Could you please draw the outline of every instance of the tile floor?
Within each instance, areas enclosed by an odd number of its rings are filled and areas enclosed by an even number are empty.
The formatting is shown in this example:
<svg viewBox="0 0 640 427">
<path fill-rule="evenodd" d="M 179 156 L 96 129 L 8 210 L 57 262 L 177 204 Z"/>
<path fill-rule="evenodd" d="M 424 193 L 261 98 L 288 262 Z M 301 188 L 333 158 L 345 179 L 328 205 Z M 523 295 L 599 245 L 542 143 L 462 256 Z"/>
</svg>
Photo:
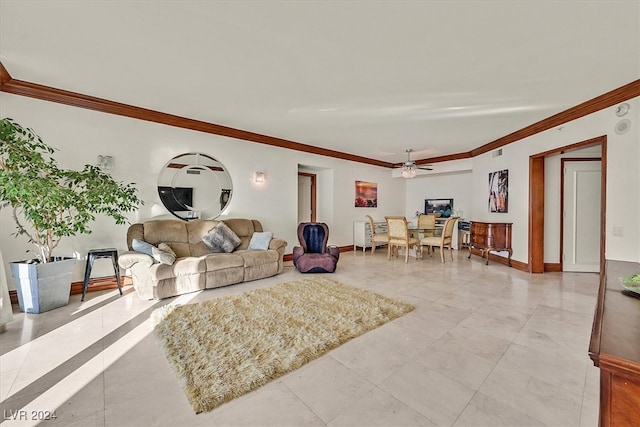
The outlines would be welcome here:
<svg viewBox="0 0 640 427">
<path fill-rule="evenodd" d="M 0 383 L 2 426 L 38 424 L 37 418 L 55 410 L 56 420 L 41 421 L 42 426 L 472 426 L 598 426 L 598 372 L 587 355 L 599 276 L 585 273 L 548 273 L 535 276 L 498 264 L 486 266 L 477 256 L 468 261 L 465 252 L 454 252 L 454 260 L 442 264 L 437 256 L 420 260 L 387 259 L 384 249 L 373 255 L 359 251 L 343 253 L 333 279 L 415 304 L 417 310 L 351 341 L 282 378 L 207 413 L 194 414 L 157 343 L 149 323 L 149 313 L 161 305 L 199 301 L 298 279 L 301 275 L 288 262 L 284 273 L 273 278 L 156 301 L 140 301 L 129 287 L 121 298 L 116 291 L 90 292 L 85 303 L 75 294 L 68 306 L 35 316 L 19 313 L 0 337 Z"/>
</svg>

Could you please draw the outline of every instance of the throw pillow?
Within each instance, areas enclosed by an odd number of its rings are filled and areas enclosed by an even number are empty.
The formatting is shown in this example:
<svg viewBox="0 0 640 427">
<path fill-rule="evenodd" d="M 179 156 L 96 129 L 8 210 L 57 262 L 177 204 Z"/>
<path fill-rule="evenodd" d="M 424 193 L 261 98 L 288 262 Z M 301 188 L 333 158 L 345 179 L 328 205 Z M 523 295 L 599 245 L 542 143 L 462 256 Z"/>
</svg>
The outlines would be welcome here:
<svg viewBox="0 0 640 427">
<path fill-rule="evenodd" d="M 269 248 L 269 244 L 273 234 L 272 232 L 254 232 L 250 241 L 248 249 L 255 250 L 266 250 Z"/>
<path fill-rule="evenodd" d="M 220 222 L 202 238 L 203 242 L 214 252 L 224 252 L 231 253 L 237 246 L 241 244 L 241 240 L 224 222 Z"/>
<path fill-rule="evenodd" d="M 141 240 L 135 239 L 133 239 L 132 244 L 132 249 L 135 251 L 141 252 L 151 256 L 153 256 L 153 250 L 155 247 L 149 243 Z"/>
<path fill-rule="evenodd" d="M 153 257 L 159 262 L 163 264 L 172 265 L 175 261 L 176 255 L 169 245 L 163 242 L 159 244 L 157 248 L 153 247 Z"/>
</svg>

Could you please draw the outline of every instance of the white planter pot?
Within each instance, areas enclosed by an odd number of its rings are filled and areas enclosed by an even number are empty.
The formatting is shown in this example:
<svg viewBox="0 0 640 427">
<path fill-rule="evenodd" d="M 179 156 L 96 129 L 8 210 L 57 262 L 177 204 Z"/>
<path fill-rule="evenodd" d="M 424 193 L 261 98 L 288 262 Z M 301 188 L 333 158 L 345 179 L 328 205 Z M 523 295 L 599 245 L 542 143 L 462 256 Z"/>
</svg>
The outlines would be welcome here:
<svg viewBox="0 0 640 427">
<path fill-rule="evenodd" d="M 20 311 L 28 313 L 41 313 L 67 305 L 69 300 L 72 277 L 76 258 L 68 258 L 63 260 L 37 264 L 31 264 L 23 262 L 11 262 L 11 270 L 16 286 L 19 303 Z"/>
</svg>

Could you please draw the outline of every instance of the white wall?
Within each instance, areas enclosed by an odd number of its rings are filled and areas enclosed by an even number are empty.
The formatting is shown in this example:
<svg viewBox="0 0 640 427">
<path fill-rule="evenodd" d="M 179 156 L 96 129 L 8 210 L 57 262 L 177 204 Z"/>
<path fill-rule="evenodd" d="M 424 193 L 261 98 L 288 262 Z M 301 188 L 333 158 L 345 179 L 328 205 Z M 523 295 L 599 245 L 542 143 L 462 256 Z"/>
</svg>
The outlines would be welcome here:
<svg viewBox="0 0 640 427">
<path fill-rule="evenodd" d="M 606 241 L 605 254 L 606 258 L 626 261 L 640 261 L 640 228 L 638 219 L 640 215 L 640 168 L 637 160 L 640 149 L 640 106 L 637 98 L 627 101 L 632 108 L 625 118 L 631 119 L 632 124 L 630 130 L 624 135 L 615 134 L 615 126 L 622 118 L 615 116 L 615 106 L 565 124 L 558 128 L 548 130 L 504 147 L 502 157 L 493 157 L 491 152 L 474 158 L 471 183 L 473 198 L 472 204 L 473 220 L 486 221 L 513 222 L 513 258 L 522 262 L 528 262 L 528 208 L 529 156 L 601 136 L 607 135 L 607 158 Z M 489 213 L 487 207 L 487 178 L 489 173 L 503 169 L 509 169 L 509 212 L 505 214 Z M 612 236 L 612 227 L 623 227 L 623 236 Z M 547 184 L 545 191 L 555 191 Z M 560 192 L 559 183 L 556 191 Z M 558 242 L 547 242 L 554 245 Z"/>
<path fill-rule="evenodd" d="M 424 197 L 453 197 L 456 209 L 462 209 L 467 220 L 513 222 L 513 259 L 528 263 L 529 156 L 605 135 L 607 136 L 607 166 L 606 237 L 605 256 L 609 259 L 640 262 L 640 145 L 640 101 L 636 98 L 627 102 L 631 105 L 631 111 L 623 118 L 631 120 L 631 129 L 624 135 L 615 134 L 615 125 L 622 119 L 615 115 L 615 106 L 606 109 L 503 147 L 502 156 L 494 157 L 492 151 L 471 159 L 471 166 L 464 160 L 436 164 L 433 172 L 425 173 L 407 182 L 405 215 L 409 218 L 415 217 L 415 210 L 421 210 Z M 553 156 L 546 161 L 545 180 L 545 262 L 559 263 L 560 228 L 559 201 L 560 185 L 560 157 L 599 156 L 599 149 L 585 149 L 564 155 Z M 509 213 L 490 213 L 488 209 L 488 173 L 509 169 Z M 622 227 L 624 236 L 613 236 L 612 227 Z"/>
<path fill-rule="evenodd" d="M 457 213 L 462 212 L 461 218 L 471 218 L 472 211 L 472 207 L 471 203 L 472 199 L 470 184 L 472 173 L 470 168 L 471 162 L 467 160 L 463 161 L 447 162 L 449 164 L 439 163 L 434 166 L 434 170 L 425 174 L 419 175 L 415 178 L 406 181 L 407 190 L 405 214 L 408 220 L 417 221 L 415 211 L 424 212 L 424 200 L 428 198 L 454 198 L 454 209 Z"/>
<path fill-rule="evenodd" d="M 412 180 L 404 180 L 387 169 L 171 127 L 27 98 L 0 92 L 0 116 L 13 118 L 21 124 L 32 128 L 49 144 L 60 149 L 57 157 L 63 167 L 81 168 L 85 163 L 95 163 L 98 154 L 115 156 L 115 167 L 111 172 L 116 179 L 125 182 L 135 182 L 145 206 L 129 217 L 132 222 L 142 221 L 165 211 L 161 205 L 156 190 L 157 177 L 164 164 L 177 154 L 196 151 L 211 155 L 223 163 L 233 177 L 234 195 L 224 217 L 245 217 L 259 219 L 265 228 L 288 241 L 287 253 L 297 242 L 297 173 L 300 165 L 318 171 L 318 220 L 329 223 L 331 244 L 346 246 L 353 245 L 353 221 L 362 221 L 367 213 L 377 219 L 404 213 L 409 219 L 423 206 L 425 197 L 454 197 L 456 209 L 461 209 L 468 220 L 513 222 L 514 259 L 527 263 L 528 193 L 528 168 L 530 155 L 604 135 L 608 136 L 606 257 L 610 259 L 640 261 L 640 109 L 638 98 L 630 101 L 631 109 L 627 116 L 632 122 L 630 132 L 618 136 L 613 129 L 619 120 L 612 107 L 563 125 L 562 130 L 552 129 L 504 147 L 502 156 L 494 158 L 490 152 L 475 158 L 438 164 L 435 173 L 421 175 Z M 65 239 L 58 250 L 58 256 L 103 247 L 125 248 L 126 226 L 117 226 L 108 218 L 98 218 L 92 234 Z M 31 257 L 25 252 L 32 248 L 23 237 L 15 238 L 11 235 L 15 230 L 10 211 L 4 208 L 0 213 L 0 247 L 6 263 Z M 509 169 L 509 212 L 505 214 L 489 213 L 487 207 L 488 173 L 504 169 Z M 376 182 L 378 186 L 378 208 L 354 208 L 355 180 Z M 258 170 L 266 172 L 267 181 L 262 184 L 253 183 L 253 173 Z M 74 280 L 82 280 L 83 264 L 76 267 Z M 623 227 L 623 236 L 612 236 L 612 227 Z M 96 275 L 110 274 L 108 267 L 96 268 Z"/>
<path fill-rule="evenodd" d="M 265 228 L 288 241 L 287 252 L 291 253 L 293 246 L 297 244 L 297 176 L 299 163 L 318 170 L 318 220 L 327 222 L 330 228 L 330 244 L 350 247 L 353 243 L 353 221 L 361 221 L 368 212 L 376 217 L 401 213 L 405 203 L 404 181 L 393 179 L 389 169 L 223 137 L 46 102 L 0 92 L 0 116 L 13 118 L 21 125 L 32 128 L 49 144 L 60 150 L 55 156 L 63 167 L 79 168 L 88 163 L 95 164 L 97 154 L 112 155 L 115 160 L 114 169 L 110 172 L 119 181 L 134 182 L 145 205 L 130 215 L 130 222 L 142 221 L 160 214 L 167 214 L 158 197 L 156 188 L 158 175 L 167 161 L 176 155 L 187 152 L 201 152 L 216 158 L 228 169 L 233 181 L 233 197 L 222 217 L 246 217 L 260 220 Z M 110 218 L 102 217 L 93 224 L 93 234 L 64 239 L 54 254 L 65 255 L 77 251 L 84 255 L 90 248 L 113 247 L 126 250 L 126 226 L 116 226 Z M 11 235 L 15 229 L 9 208 L 0 210 L 0 246 L 6 263 L 34 257 L 26 252 L 32 247 L 23 237 L 15 238 Z M 355 180 L 378 182 L 379 208 L 354 208 Z M 96 267 L 94 277 L 112 274 L 108 262 Z M 73 281 L 83 280 L 84 263 L 77 263 Z M 254 182 L 254 171 L 265 171 L 266 182 L 259 184 Z M 9 278 L 10 288 L 14 289 L 13 280 Z"/>
</svg>

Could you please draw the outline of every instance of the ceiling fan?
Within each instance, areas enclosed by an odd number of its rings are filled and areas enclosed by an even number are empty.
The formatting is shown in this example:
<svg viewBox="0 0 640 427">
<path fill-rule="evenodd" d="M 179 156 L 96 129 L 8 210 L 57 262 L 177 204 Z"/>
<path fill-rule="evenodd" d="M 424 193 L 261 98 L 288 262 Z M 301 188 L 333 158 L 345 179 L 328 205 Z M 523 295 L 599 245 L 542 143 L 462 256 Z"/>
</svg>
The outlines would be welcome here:
<svg viewBox="0 0 640 427">
<path fill-rule="evenodd" d="M 430 165 L 421 165 L 423 166 L 416 165 L 415 161 L 412 161 L 410 157 L 414 149 L 406 149 L 407 155 L 407 161 L 403 164 L 401 173 L 403 178 L 407 179 L 414 178 L 417 173 L 417 169 L 426 170 L 434 170 Z"/>
</svg>

